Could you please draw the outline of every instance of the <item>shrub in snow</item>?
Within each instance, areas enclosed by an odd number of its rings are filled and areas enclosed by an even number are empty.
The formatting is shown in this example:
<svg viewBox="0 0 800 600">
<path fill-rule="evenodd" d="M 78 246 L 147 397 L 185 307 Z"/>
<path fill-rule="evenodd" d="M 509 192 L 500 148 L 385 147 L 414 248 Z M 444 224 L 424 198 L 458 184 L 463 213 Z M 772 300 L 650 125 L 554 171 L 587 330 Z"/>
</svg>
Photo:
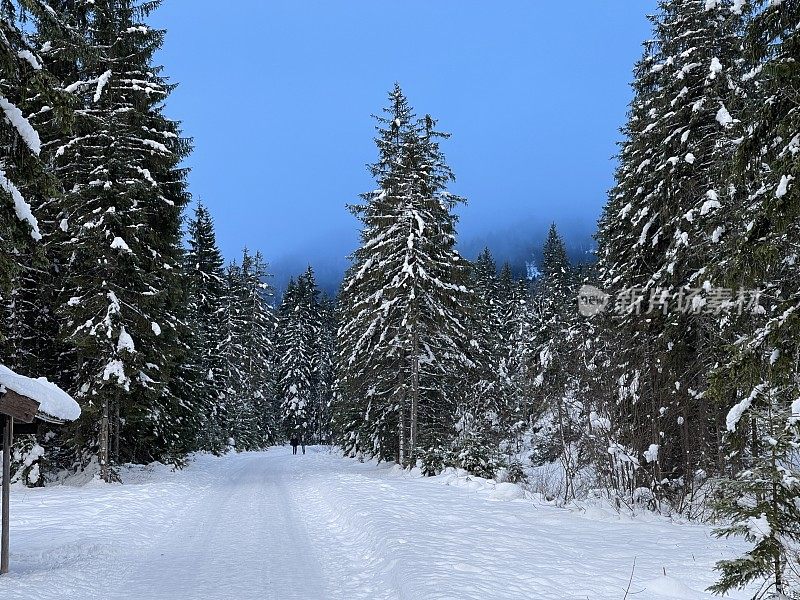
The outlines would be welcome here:
<svg viewBox="0 0 800 600">
<path fill-rule="evenodd" d="M 524 470 L 524 465 L 520 462 L 515 460 L 510 462 L 506 469 L 506 481 L 513 483 L 527 482 L 527 475 Z"/>
<path fill-rule="evenodd" d="M 21 435 L 16 437 L 12 448 L 11 479 L 12 483 L 18 483 L 30 487 L 42 487 L 44 484 L 42 473 L 43 468 L 42 459 L 44 455 L 44 449 L 38 443 L 35 435 Z"/>
<path fill-rule="evenodd" d="M 436 447 L 427 449 L 421 453 L 420 457 L 417 462 L 417 466 L 421 469 L 422 474 L 426 476 L 435 476 L 442 472 L 446 466 L 449 466 L 449 458 L 451 458 L 449 452 L 440 447 Z"/>
<path fill-rule="evenodd" d="M 488 478 L 493 478 L 502 465 L 498 452 L 495 448 L 476 435 L 470 435 L 458 441 L 454 451 L 454 466 L 461 468 L 477 476 Z"/>
</svg>

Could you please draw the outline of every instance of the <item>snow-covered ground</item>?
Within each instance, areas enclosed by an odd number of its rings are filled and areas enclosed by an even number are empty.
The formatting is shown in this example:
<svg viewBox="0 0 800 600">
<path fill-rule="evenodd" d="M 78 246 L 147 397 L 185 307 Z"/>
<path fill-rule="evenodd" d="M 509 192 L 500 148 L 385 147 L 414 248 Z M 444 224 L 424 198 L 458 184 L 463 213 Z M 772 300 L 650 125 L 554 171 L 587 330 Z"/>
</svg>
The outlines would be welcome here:
<svg viewBox="0 0 800 600">
<path fill-rule="evenodd" d="M 60 486 L 29 490 L 17 488 L 12 495 L 12 574 L 0 578 L 0 597 L 5 600 L 48 599 L 292 600 L 363 599 L 453 599 L 622 600 L 636 560 L 628 599 L 648 600 L 713 598 L 701 591 L 714 581 L 713 563 L 743 549 L 736 543 L 713 540 L 704 526 L 674 524 L 662 518 L 620 518 L 610 511 L 575 512 L 538 503 L 521 496 L 509 483 L 498 487 L 452 475 L 418 479 L 390 467 L 344 459 L 317 447 L 298 457 L 283 447 L 263 453 L 232 454 L 221 458 L 200 455 L 180 473 L 161 466 L 125 470 L 125 485 L 92 483 L 82 487 Z"/>
</svg>

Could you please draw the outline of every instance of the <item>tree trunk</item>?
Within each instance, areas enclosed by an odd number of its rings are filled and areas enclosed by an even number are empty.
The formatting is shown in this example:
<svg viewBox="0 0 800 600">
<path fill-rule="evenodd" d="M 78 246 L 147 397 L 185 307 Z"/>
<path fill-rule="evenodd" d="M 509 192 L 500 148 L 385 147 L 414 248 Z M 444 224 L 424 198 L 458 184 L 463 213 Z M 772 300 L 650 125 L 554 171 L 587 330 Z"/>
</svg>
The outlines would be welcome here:
<svg viewBox="0 0 800 600">
<path fill-rule="evenodd" d="M 118 395 L 114 402 L 113 423 L 113 460 L 114 464 L 119 464 L 120 458 L 120 431 L 121 427 L 120 418 L 120 403 Z"/>
<path fill-rule="evenodd" d="M 418 432 L 418 423 L 419 377 L 419 343 L 418 334 L 415 332 L 413 336 L 412 346 L 411 379 L 411 402 L 410 443 L 409 456 L 413 458 L 415 452 Z"/>
<path fill-rule="evenodd" d="M 99 452 L 100 474 L 102 479 L 106 482 L 110 482 L 109 463 L 109 401 L 107 397 L 103 401 L 102 415 L 101 417 L 99 437 Z"/>
<path fill-rule="evenodd" d="M 398 464 L 404 465 L 405 459 L 405 395 L 405 384 L 403 376 L 402 367 L 399 374 L 400 380 L 400 394 L 399 405 L 398 428 L 398 433 L 399 437 L 398 442 Z"/>
</svg>

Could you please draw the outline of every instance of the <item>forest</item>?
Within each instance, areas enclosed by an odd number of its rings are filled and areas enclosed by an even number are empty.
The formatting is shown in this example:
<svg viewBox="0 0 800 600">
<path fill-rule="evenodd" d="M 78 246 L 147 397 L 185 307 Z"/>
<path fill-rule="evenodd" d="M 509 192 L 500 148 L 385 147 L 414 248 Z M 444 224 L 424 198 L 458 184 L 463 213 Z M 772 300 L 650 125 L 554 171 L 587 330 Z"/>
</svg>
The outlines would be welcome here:
<svg viewBox="0 0 800 600">
<path fill-rule="evenodd" d="M 147 25 L 160 0 L 2 0 L 0 9 L 0 238 L 0 360 L 11 370 L 57 383 L 82 405 L 80 420 L 58 430 L 41 423 L 37 433 L 16 438 L 13 481 L 40 487 L 57 471 L 97 470 L 104 482 L 114 482 L 121 465 L 156 461 L 181 467 L 194 452 L 221 454 L 268 448 L 296 436 L 308 444 L 334 445 L 352 458 L 393 462 L 433 476 L 450 467 L 536 489 L 562 505 L 588 497 L 603 498 L 621 511 L 651 511 L 714 523 L 719 537 L 741 537 L 750 549 L 740 557 L 720 562 L 713 592 L 724 593 L 759 581 L 761 597 L 800 598 L 800 156 L 800 2 L 793 0 L 662 0 L 632 78 L 633 97 L 620 136 L 614 183 L 594 235 L 598 249 L 588 261 L 571 261 L 556 223 L 551 226 L 533 277 L 516 278 L 509 265 L 497 265 L 488 247 L 471 261 L 459 252 L 456 209 L 466 200 L 448 191 L 456 177 L 443 152 L 453 141 L 394 84 L 375 120 L 374 190 L 355 190 L 349 210 L 360 225 L 360 239 L 335 298 L 320 292 L 312 266 L 295 276 L 279 299 L 273 292 L 267 256 L 245 247 L 237 261 L 227 263 L 216 241 L 214 216 L 188 193 L 186 161 L 193 143 L 164 112 L 174 86 L 155 57 L 167 33 Z M 557 466 L 557 482 L 538 481 L 536 467 Z"/>
</svg>

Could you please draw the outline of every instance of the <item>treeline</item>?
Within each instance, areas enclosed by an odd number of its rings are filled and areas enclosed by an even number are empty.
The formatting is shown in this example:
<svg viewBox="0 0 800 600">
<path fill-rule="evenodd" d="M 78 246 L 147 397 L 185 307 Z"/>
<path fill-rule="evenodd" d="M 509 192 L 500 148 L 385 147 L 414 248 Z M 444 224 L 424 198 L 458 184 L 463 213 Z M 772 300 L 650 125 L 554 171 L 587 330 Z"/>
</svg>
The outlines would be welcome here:
<svg viewBox="0 0 800 600">
<path fill-rule="evenodd" d="M 330 351 L 321 349 L 333 338 L 331 302 L 319 297 L 311 269 L 298 280 L 302 299 L 291 291 L 276 310 L 265 259 L 245 250 L 240 261 L 226 266 L 217 246 L 211 216 L 202 204 L 188 222 L 188 247 L 184 245 L 184 221 L 190 200 L 182 161 L 191 151 L 191 141 L 183 137 L 178 123 L 164 116 L 164 105 L 173 87 L 153 59 L 166 34 L 145 23 L 160 1 L 122 0 L 24 0 L 0 3 L 0 104 L 5 117 L 0 124 L 0 281 L 3 299 L 0 317 L 0 354 L 2 362 L 22 374 L 47 377 L 72 393 L 82 406 L 82 419 L 54 435 L 43 425 L 38 439 L 20 437 L 20 468 L 15 477 L 39 485 L 40 467 L 82 469 L 96 461 L 105 480 L 115 478 L 114 464 L 157 460 L 179 464 L 190 451 L 264 448 L 298 429 L 312 441 L 329 437 L 323 409 L 330 376 Z M 313 390 L 305 400 L 282 407 L 282 400 L 300 376 Z M 304 311 L 300 334 L 296 336 L 296 309 Z M 34 444 L 47 441 L 45 453 Z"/>
<path fill-rule="evenodd" d="M 719 593 L 761 579 L 764 593 L 784 597 L 797 588 L 800 496 L 800 198 L 796 181 L 800 167 L 800 65 L 800 2 L 790 1 L 663 0 L 653 20 L 653 35 L 634 71 L 634 96 L 623 133 L 616 179 L 599 223 L 597 261 L 589 265 L 571 265 L 555 227 L 546 241 L 540 276 L 528 284 L 511 282 L 506 268 L 499 277 L 487 251 L 472 265 L 455 250 L 455 207 L 462 200 L 446 191 L 453 176 L 442 155 L 433 118 L 417 118 L 398 86 L 377 125 L 378 161 L 370 168 L 378 186 L 351 209 L 362 223 L 361 243 L 341 289 L 333 419 L 343 449 L 436 472 L 451 465 L 489 476 L 505 468 L 505 477 L 521 478 L 529 458 L 516 452 L 525 446 L 535 463 L 561 462 L 564 501 L 574 498 L 577 484 L 603 490 L 614 502 L 701 516 L 713 508 L 723 524 L 717 534 L 744 536 L 754 547 L 743 558 L 720 563 Z"/>
</svg>

